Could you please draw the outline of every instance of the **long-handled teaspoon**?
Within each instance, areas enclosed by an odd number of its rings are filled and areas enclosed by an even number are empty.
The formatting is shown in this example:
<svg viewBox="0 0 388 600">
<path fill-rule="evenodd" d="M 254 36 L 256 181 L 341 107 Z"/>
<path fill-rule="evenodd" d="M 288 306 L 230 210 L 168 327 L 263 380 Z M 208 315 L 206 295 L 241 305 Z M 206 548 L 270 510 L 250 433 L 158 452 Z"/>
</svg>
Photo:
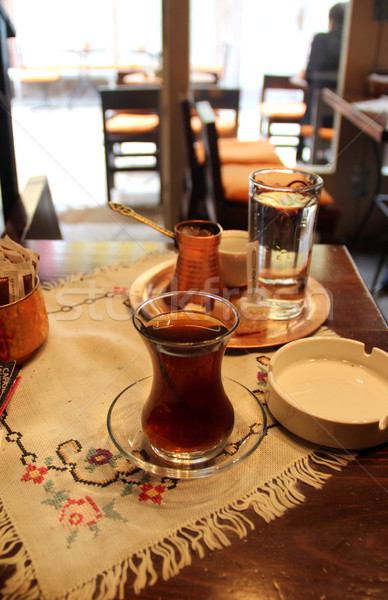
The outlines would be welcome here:
<svg viewBox="0 0 388 600">
<path fill-rule="evenodd" d="M 108 202 L 108 206 L 113 210 L 125 216 L 131 217 L 145 224 L 150 226 L 161 233 L 164 234 L 173 239 L 175 239 L 175 233 L 161 226 L 147 218 L 137 213 L 131 208 L 128 206 L 123 205 L 119 203 Z"/>
</svg>

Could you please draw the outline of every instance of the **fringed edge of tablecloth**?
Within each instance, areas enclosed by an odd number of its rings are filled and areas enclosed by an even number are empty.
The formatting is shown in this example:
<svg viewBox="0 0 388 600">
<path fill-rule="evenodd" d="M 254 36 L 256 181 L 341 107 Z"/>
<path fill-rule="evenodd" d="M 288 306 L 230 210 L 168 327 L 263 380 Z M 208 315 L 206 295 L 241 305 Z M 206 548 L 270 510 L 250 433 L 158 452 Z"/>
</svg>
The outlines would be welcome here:
<svg viewBox="0 0 388 600">
<path fill-rule="evenodd" d="M 4 582 L 0 594 L 1 598 L 10 598 L 24 600 L 38 600 L 40 597 L 40 591 L 35 576 L 33 565 L 23 544 L 16 530 L 6 512 L 3 504 L 0 499 L 0 565 L 6 567 L 10 567 L 12 573 Z"/>
<path fill-rule="evenodd" d="M 339 471 L 355 458 L 354 454 L 320 449 L 296 462 L 275 479 L 261 486 L 241 499 L 182 529 L 161 542 L 129 559 L 127 565 L 135 575 L 134 592 L 138 595 L 146 586 L 155 584 L 158 577 L 153 564 L 153 555 L 161 556 L 163 562 L 162 576 L 165 581 L 178 574 L 182 568 L 191 564 L 191 555 L 193 551 L 202 559 L 205 555 L 205 547 L 211 550 L 221 549 L 231 544 L 230 535 L 236 535 L 241 539 L 247 536 L 249 530 L 254 530 L 254 524 L 243 512 L 250 508 L 267 523 L 283 515 L 289 508 L 293 508 L 304 501 L 305 497 L 298 487 L 301 482 L 319 489 L 332 474 L 320 471 L 319 467 L 324 466 Z M 315 469 L 311 462 L 318 466 Z"/>
<path fill-rule="evenodd" d="M 139 552 L 101 574 L 97 578 L 87 582 L 63 596 L 67 600 L 88 600 L 92 597 L 96 600 L 110 600 L 118 596 L 124 598 L 124 588 L 129 577 L 134 577 L 133 587 L 136 594 L 140 594 L 145 587 L 156 583 L 158 575 L 154 566 L 154 558 L 159 557 L 162 561 L 162 578 L 167 580 L 176 575 L 192 562 L 192 552 L 201 558 L 205 558 L 205 547 L 210 550 L 221 549 L 231 544 L 230 535 L 236 535 L 241 539 L 247 536 L 249 530 L 254 530 L 254 524 L 243 512 L 250 508 L 267 523 L 281 516 L 289 509 L 301 504 L 305 498 L 297 484 L 304 483 L 317 489 L 322 487 L 331 474 L 320 470 L 322 466 L 339 471 L 355 458 L 356 454 L 339 452 L 327 449 L 318 449 L 289 467 L 275 479 L 266 483 L 240 499 L 192 524 L 185 526 L 153 546 Z M 2 592 L 2 597 L 17 600 L 36 600 L 43 597 L 35 576 L 33 565 L 17 533 L 0 502 L 0 565 L 11 566 L 15 570 L 5 583 Z"/>
<path fill-rule="evenodd" d="M 261 486 L 241 499 L 194 523 L 181 529 L 161 542 L 129 559 L 128 564 L 131 570 L 135 575 L 134 590 L 137 595 L 148 585 L 154 585 L 158 577 L 154 568 L 152 555 L 163 557 L 162 576 L 165 581 L 178 574 L 182 568 L 191 564 L 191 553 L 195 552 L 202 559 L 205 555 L 204 545 L 211 551 L 231 545 L 230 535 L 236 535 L 241 539 L 247 536 L 249 530 L 254 530 L 254 523 L 243 512 L 250 508 L 267 523 L 283 515 L 289 509 L 301 504 L 305 498 L 297 484 L 304 483 L 317 489 L 322 487 L 331 474 L 313 468 L 311 461 L 316 465 L 323 466 L 339 471 L 355 458 L 355 454 L 347 454 L 321 449 L 301 459 L 287 469 L 275 479 Z"/>
</svg>

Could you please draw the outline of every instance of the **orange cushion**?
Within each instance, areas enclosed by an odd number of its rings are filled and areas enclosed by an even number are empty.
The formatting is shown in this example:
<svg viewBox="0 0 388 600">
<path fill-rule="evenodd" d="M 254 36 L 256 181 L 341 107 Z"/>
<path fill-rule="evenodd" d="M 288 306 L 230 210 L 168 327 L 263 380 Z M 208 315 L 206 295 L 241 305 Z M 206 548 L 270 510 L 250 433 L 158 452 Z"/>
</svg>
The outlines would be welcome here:
<svg viewBox="0 0 388 600">
<path fill-rule="evenodd" d="M 313 136 L 314 134 L 315 129 L 313 125 L 307 124 L 305 124 L 300 127 L 300 135 L 305 138 Z"/>
<path fill-rule="evenodd" d="M 280 166 L 277 164 L 260 164 L 244 165 L 229 164 L 221 166 L 221 177 L 226 201 L 233 202 L 248 202 L 249 194 L 249 176 L 253 171 L 265 168 L 276 167 Z M 324 188 L 321 194 L 320 205 L 332 205 L 335 203 L 333 198 Z"/>
<path fill-rule="evenodd" d="M 159 124 L 159 117 L 155 114 L 142 115 L 134 114 L 117 114 L 106 121 L 105 126 L 107 131 L 115 134 L 138 133 L 148 133 L 156 130 Z"/>
<path fill-rule="evenodd" d="M 323 127 L 319 128 L 318 133 L 319 137 L 323 140 L 330 141 L 332 141 L 335 136 L 335 129 L 327 127 Z"/>
<path fill-rule="evenodd" d="M 256 164 L 241 165 L 243 164 L 229 164 L 221 165 L 221 178 L 224 191 L 225 201 L 248 203 L 249 175 L 254 171 L 265 168 L 279 167 L 279 164 Z"/>
<path fill-rule="evenodd" d="M 261 163 L 265 164 L 269 163 L 282 165 L 282 162 L 273 145 L 265 138 L 255 141 L 243 141 L 236 138 L 219 138 L 218 143 L 219 156 L 221 164 L 244 164 Z M 205 153 L 202 141 L 198 141 L 195 146 L 198 163 L 203 164 L 205 161 Z"/>
<path fill-rule="evenodd" d="M 326 127 L 322 127 L 318 129 L 318 134 L 321 139 L 326 141 L 330 141 L 334 138 L 335 134 L 335 130 L 332 128 Z M 314 135 L 315 129 L 313 125 L 306 124 L 301 126 L 300 131 L 300 135 L 303 137 L 310 137 Z"/>
<path fill-rule="evenodd" d="M 269 118 L 291 118 L 296 119 L 301 118 L 304 116 L 306 109 L 306 104 L 297 102 L 298 103 L 279 103 L 265 102 L 260 104 L 260 109 L 262 116 Z"/>
<path fill-rule="evenodd" d="M 236 134 L 236 118 L 231 118 L 216 116 L 216 128 L 217 132 L 220 137 L 234 137 Z M 202 129 L 202 124 L 200 119 L 197 115 L 191 116 L 191 126 L 194 133 L 198 135 Z"/>
</svg>

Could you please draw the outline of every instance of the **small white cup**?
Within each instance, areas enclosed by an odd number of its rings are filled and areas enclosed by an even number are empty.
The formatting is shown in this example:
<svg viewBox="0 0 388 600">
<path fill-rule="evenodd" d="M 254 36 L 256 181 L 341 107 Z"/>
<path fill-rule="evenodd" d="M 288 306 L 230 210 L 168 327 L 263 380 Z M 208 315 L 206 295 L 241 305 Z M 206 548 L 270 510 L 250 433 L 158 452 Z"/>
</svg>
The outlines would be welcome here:
<svg viewBox="0 0 388 600">
<path fill-rule="evenodd" d="M 221 242 L 218 250 L 221 274 L 223 280 L 226 286 L 230 288 L 243 287 L 247 285 L 247 246 L 249 239 L 247 231 L 239 230 L 226 230 L 222 232 Z"/>
</svg>

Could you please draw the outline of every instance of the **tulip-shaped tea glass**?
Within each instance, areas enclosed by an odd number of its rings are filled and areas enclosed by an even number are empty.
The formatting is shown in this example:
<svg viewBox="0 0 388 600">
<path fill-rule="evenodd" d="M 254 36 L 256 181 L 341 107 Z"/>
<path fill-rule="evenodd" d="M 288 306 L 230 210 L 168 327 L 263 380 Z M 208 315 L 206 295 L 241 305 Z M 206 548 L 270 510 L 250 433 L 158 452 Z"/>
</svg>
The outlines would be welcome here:
<svg viewBox="0 0 388 600">
<path fill-rule="evenodd" d="M 258 301 L 268 306 L 268 318 L 278 320 L 285 320 L 298 317 L 302 312 L 304 307 L 305 293 L 308 276 L 319 207 L 319 203 L 323 182 L 320 176 L 299 170 L 275 168 L 253 172 L 249 179 L 249 237 L 248 254 L 249 290 Z"/>
<path fill-rule="evenodd" d="M 221 452 L 233 429 L 234 421 L 234 409 L 224 390 L 221 374 L 222 359 L 228 342 L 239 323 L 239 313 L 230 302 L 218 296 L 206 293 L 177 291 L 164 294 L 146 301 L 137 308 L 133 316 L 133 322 L 146 344 L 152 360 L 153 376 L 150 394 L 144 405 L 142 413 L 142 425 L 144 433 L 156 454 L 166 460 L 176 464 L 194 465 L 208 460 Z"/>
</svg>

